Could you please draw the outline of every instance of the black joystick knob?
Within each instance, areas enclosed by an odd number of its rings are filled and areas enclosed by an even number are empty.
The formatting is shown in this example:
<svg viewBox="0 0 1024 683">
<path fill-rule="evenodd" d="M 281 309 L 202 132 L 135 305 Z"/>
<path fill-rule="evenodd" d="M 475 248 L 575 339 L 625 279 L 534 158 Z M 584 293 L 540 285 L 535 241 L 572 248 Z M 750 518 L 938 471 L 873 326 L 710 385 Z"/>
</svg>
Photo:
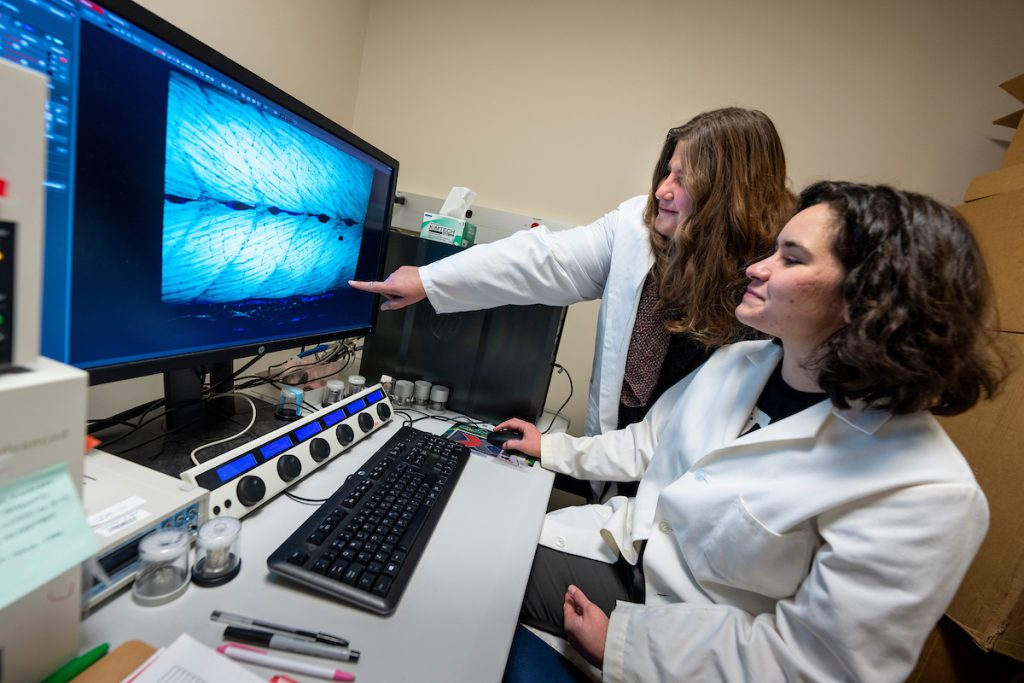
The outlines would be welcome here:
<svg viewBox="0 0 1024 683">
<path fill-rule="evenodd" d="M 387 404 L 383 403 L 379 403 L 377 406 L 377 412 L 379 417 L 382 421 L 387 420 L 391 416 L 392 412 L 390 408 Z"/>
<path fill-rule="evenodd" d="M 351 426 L 347 424 L 342 424 L 336 431 L 337 438 L 342 446 L 346 446 L 354 441 L 354 431 Z"/>
<path fill-rule="evenodd" d="M 330 448 L 329 444 L 325 439 L 317 437 L 310 442 L 310 454 L 314 461 L 319 463 L 325 460 L 330 454 Z"/>
<path fill-rule="evenodd" d="M 364 432 L 368 432 L 372 429 L 374 422 L 372 416 L 365 412 L 363 412 L 358 415 L 357 421 L 359 426 Z"/>
<path fill-rule="evenodd" d="M 277 468 L 278 474 L 282 481 L 287 482 L 291 481 L 298 477 L 302 469 L 300 460 L 294 454 L 285 454 L 278 459 Z"/>
<path fill-rule="evenodd" d="M 262 479 L 256 476 L 249 475 L 242 478 L 237 485 L 237 496 L 239 501 L 246 506 L 250 506 L 254 505 L 264 498 L 266 491 L 266 486 Z"/>
</svg>

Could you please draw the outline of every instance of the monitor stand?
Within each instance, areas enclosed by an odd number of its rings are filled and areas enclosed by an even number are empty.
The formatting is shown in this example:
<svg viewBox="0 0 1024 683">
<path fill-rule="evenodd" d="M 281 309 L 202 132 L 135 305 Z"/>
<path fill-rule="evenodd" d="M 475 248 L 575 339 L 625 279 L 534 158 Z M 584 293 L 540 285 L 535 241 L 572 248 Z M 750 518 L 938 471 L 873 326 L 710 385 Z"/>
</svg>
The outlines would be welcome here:
<svg viewBox="0 0 1024 683">
<path fill-rule="evenodd" d="M 233 364 L 228 361 L 206 366 L 185 368 L 164 373 L 164 389 L 165 405 L 153 412 L 169 411 L 163 418 L 154 420 L 129 436 L 112 443 L 109 452 L 174 477 L 195 465 L 189 455 L 195 448 L 232 435 L 246 427 L 252 418 L 252 408 L 247 400 L 229 396 L 203 400 L 204 379 L 209 375 L 213 394 L 230 392 L 233 388 Z M 287 424 L 275 415 L 276 406 L 256 398 L 251 398 L 257 409 L 256 421 L 246 435 L 201 450 L 196 455 L 198 461 L 203 462 Z M 111 429 L 107 440 L 113 442 L 119 434 Z"/>
</svg>

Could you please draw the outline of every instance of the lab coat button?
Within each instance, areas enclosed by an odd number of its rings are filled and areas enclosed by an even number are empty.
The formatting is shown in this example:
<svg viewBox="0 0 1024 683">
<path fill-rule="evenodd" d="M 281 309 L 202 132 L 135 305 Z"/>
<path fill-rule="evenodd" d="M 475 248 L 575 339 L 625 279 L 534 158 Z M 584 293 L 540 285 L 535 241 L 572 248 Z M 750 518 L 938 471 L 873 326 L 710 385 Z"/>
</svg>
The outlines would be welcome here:
<svg viewBox="0 0 1024 683">
<path fill-rule="evenodd" d="M 556 546 L 560 548 L 564 548 L 566 545 L 566 539 L 563 537 L 557 537 L 557 538 L 555 542 Z"/>
<path fill-rule="evenodd" d="M 706 472 L 702 469 L 696 472 L 694 476 L 697 481 L 705 481 L 706 477 Z"/>
<path fill-rule="evenodd" d="M 664 533 L 668 533 L 672 531 L 670 524 L 665 521 L 661 521 L 658 526 L 659 530 Z"/>
</svg>

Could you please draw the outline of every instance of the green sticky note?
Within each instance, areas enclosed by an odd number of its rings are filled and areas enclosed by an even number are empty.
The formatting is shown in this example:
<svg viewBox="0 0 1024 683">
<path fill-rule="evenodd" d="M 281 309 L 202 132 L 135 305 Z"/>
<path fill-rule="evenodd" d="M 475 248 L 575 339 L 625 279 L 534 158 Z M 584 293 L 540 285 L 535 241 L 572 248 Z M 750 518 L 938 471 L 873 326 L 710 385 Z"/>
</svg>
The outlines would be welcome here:
<svg viewBox="0 0 1024 683">
<path fill-rule="evenodd" d="M 98 545 L 94 533 L 88 525 L 85 514 L 66 465 L 60 464 L 0 486 L 0 574 L 4 579 L 0 584 L 0 610 L 98 552 Z"/>
</svg>

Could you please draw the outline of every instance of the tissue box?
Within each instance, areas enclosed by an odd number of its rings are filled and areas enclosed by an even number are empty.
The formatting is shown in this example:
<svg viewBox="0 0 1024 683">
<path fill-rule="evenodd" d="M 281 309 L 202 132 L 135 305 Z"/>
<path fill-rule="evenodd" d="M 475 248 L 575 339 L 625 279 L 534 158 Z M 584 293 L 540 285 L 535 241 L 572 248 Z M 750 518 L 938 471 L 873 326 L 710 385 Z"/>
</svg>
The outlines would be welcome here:
<svg viewBox="0 0 1024 683">
<path fill-rule="evenodd" d="M 476 226 L 465 220 L 443 215 L 425 212 L 421 226 L 420 238 L 466 247 L 473 244 L 476 234 Z"/>
</svg>

